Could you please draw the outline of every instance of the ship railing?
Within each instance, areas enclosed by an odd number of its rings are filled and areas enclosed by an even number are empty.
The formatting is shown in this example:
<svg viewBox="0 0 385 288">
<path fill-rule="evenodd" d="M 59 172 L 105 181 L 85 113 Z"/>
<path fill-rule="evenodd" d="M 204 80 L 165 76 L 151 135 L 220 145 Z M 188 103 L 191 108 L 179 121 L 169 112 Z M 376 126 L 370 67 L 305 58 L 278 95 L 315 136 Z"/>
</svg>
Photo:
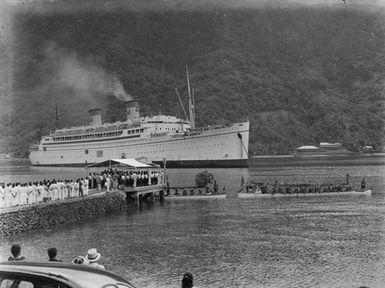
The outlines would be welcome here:
<svg viewBox="0 0 385 288">
<path fill-rule="evenodd" d="M 191 131 L 195 131 L 200 132 L 213 130 L 225 128 L 230 126 L 220 125 L 216 125 L 214 126 L 200 127 L 196 128 L 193 130 Z"/>
<path fill-rule="evenodd" d="M 166 132 L 163 132 L 159 133 L 151 133 L 150 136 L 153 137 L 159 137 L 168 135 L 168 133 Z"/>
<path fill-rule="evenodd" d="M 128 129 L 129 125 L 127 124 L 120 124 L 119 126 L 118 124 L 118 129 L 123 129 L 121 130 Z"/>
<path fill-rule="evenodd" d="M 101 126 L 96 127 L 90 126 L 84 126 L 80 128 L 79 127 L 67 128 L 63 128 L 52 133 L 50 133 L 50 136 L 67 136 L 83 134 L 96 133 L 113 131 L 139 127 L 142 125 L 139 123 L 134 123 L 130 124 L 126 123 L 122 123 L 121 121 L 117 122 L 112 125 L 108 123 L 105 123 Z"/>
</svg>

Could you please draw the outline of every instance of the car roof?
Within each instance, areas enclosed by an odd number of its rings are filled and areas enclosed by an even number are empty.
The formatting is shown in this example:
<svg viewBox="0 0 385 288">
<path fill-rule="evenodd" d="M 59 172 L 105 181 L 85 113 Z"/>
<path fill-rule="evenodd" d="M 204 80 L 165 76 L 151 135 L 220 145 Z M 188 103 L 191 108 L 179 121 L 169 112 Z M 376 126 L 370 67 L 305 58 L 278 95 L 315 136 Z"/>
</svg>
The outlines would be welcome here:
<svg viewBox="0 0 385 288">
<path fill-rule="evenodd" d="M 120 283 L 129 284 L 134 287 L 132 284 L 122 277 L 103 269 L 95 268 L 91 266 L 78 264 L 69 264 L 58 262 L 35 262 L 13 261 L 8 262 L 0 262 L 0 272 L 6 272 L 21 273 L 36 276 L 41 276 L 60 281 L 80 287 L 94 287 L 92 288 L 100 287 L 106 284 L 113 284 Z"/>
</svg>

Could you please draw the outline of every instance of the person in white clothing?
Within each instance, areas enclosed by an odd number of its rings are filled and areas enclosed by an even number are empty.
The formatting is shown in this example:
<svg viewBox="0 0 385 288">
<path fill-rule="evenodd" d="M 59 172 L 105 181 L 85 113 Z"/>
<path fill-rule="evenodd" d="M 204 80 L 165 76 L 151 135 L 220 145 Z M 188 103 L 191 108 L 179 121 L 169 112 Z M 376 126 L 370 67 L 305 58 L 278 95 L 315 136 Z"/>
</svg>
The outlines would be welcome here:
<svg viewBox="0 0 385 288">
<path fill-rule="evenodd" d="M 11 193 L 11 185 L 12 184 L 8 183 L 4 190 L 5 190 L 5 208 L 11 207 L 12 196 Z"/>
<path fill-rule="evenodd" d="M 38 195 L 37 197 L 38 203 L 43 201 L 44 197 L 46 197 L 45 190 L 45 189 L 42 182 L 40 182 L 38 186 Z"/>
<path fill-rule="evenodd" d="M 3 185 L 4 184 L 0 185 L 0 208 L 5 208 L 5 190 Z"/>
<path fill-rule="evenodd" d="M 36 204 L 38 199 L 38 189 L 36 185 L 38 183 L 33 182 L 35 183 L 32 183 L 31 188 L 32 192 L 31 193 L 31 204 Z"/>
<path fill-rule="evenodd" d="M 137 185 L 137 175 L 135 172 L 132 174 L 133 182 L 133 187 L 136 187 Z"/>
<path fill-rule="evenodd" d="M 53 181 L 52 183 L 47 184 L 46 195 L 47 199 L 49 199 L 49 201 L 54 201 L 56 198 L 56 185 Z"/>
<path fill-rule="evenodd" d="M 73 190 L 73 182 L 71 181 L 66 181 L 66 183 L 68 195 L 67 197 L 70 198 L 74 197 L 72 196 Z"/>
<path fill-rule="evenodd" d="M 110 192 L 110 187 L 111 181 L 110 183 L 110 178 L 108 175 L 105 181 L 105 185 L 107 192 Z"/>
<path fill-rule="evenodd" d="M 29 203 L 29 196 L 28 191 L 29 193 L 28 185 L 26 184 L 22 184 L 21 188 L 23 196 L 23 205 L 28 205 Z"/>
<path fill-rule="evenodd" d="M 25 204 L 25 195 L 23 189 L 23 188 L 19 182 L 18 184 L 15 188 L 17 192 L 16 200 L 17 205 L 19 205 L 20 206 Z"/>
<path fill-rule="evenodd" d="M 58 180 L 57 184 L 58 198 L 57 196 L 58 200 L 62 200 L 65 199 L 64 192 L 65 192 L 64 189 L 64 183 L 60 180 Z"/>
<path fill-rule="evenodd" d="M 87 196 L 89 192 L 89 181 L 88 177 L 85 177 L 84 182 L 84 195 Z"/>
<path fill-rule="evenodd" d="M 32 204 L 33 200 L 33 194 L 32 196 L 33 191 L 32 187 L 32 183 L 30 183 L 32 182 L 28 183 L 28 185 L 26 185 L 25 189 L 26 197 L 26 201 L 28 205 Z"/>
<path fill-rule="evenodd" d="M 63 200 L 67 198 L 68 193 L 67 189 L 67 185 L 63 183 L 65 182 L 62 179 L 59 184 L 60 186 L 60 199 Z"/>
<path fill-rule="evenodd" d="M 79 197 L 79 181 L 80 181 L 78 178 L 74 184 L 74 197 Z"/>
<path fill-rule="evenodd" d="M 102 265 L 98 263 L 98 262 L 101 257 L 101 253 L 98 252 L 96 248 L 93 248 L 89 249 L 86 256 L 85 255 L 85 259 L 89 262 L 89 266 L 95 267 L 100 269 L 104 269 L 106 268 Z"/>
<path fill-rule="evenodd" d="M 12 191 L 13 201 L 14 201 L 13 206 L 17 206 L 21 205 L 22 200 L 20 188 L 20 183 L 18 183 L 18 184 L 14 186 L 16 187 L 12 187 Z"/>
<path fill-rule="evenodd" d="M 71 189 L 71 193 L 70 191 L 71 198 L 76 197 L 75 192 L 75 183 L 72 179 L 70 183 Z"/>
</svg>

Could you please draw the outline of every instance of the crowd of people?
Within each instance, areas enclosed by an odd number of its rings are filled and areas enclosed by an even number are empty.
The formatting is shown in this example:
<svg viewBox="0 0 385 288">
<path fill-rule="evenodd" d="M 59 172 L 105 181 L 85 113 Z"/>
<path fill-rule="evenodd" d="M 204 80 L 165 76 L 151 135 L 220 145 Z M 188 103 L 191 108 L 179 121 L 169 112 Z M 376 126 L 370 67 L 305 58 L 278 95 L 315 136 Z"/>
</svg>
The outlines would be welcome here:
<svg viewBox="0 0 385 288">
<path fill-rule="evenodd" d="M 98 252 L 96 248 L 90 248 L 85 256 L 78 256 L 74 258 L 71 262 L 74 264 L 80 264 L 89 265 L 97 268 L 104 269 L 105 269 L 104 265 L 98 263 L 101 257 L 101 253 Z M 13 244 L 11 247 L 11 254 L 12 254 L 8 259 L 8 261 L 24 261 L 27 259 L 23 256 L 21 256 L 21 245 L 19 244 Z M 57 258 L 57 248 L 53 247 L 51 247 L 47 249 L 48 259 L 48 261 L 53 262 L 63 262 L 62 260 L 58 259 Z"/>
<path fill-rule="evenodd" d="M 74 258 L 71 262 L 72 264 L 83 265 L 87 265 L 96 268 L 106 270 L 105 266 L 99 263 L 102 256 L 97 250 L 96 248 L 90 248 L 85 256 L 78 256 Z M 11 247 L 11 255 L 8 259 L 8 261 L 24 261 L 27 259 L 23 256 L 21 256 L 21 244 L 13 244 Z M 181 282 L 181 288 L 194 288 L 193 281 L 193 276 L 191 272 L 186 272 L 183 276 Z M 57 248 L 53 247 L 47 248 L 48 261 L 53 262 L 64 262 L 57 258 Z"/>
<path fill-rule="evenodd" d="M 165 183 L 166 179 L 165 174 L 163 170 L 142 170 L 144 171 L 136 170 L 119 170 L 115 168 L 111 168 L 98 173 L 101 180 L 101 184 L 105 184 L 107 191 L 112 187 L 119 187 L 122 185 L 127 187 L 131 187 L 146 186 L 155 185 Z M 105 179 L 105 182 L 102 180 Z"/>
<path fill-rule="evenodd" d="M 0 208 L 4 208 L 34 204 L 51 201 L 62 200 L 69 198 L 80 197 L 84 197 L 88 195 L 89 191 L 89 182 L 88 177 L 86 177 L 75 180 L 77 181 L 69 180 L 56 180 L 54 179 L 50 181 L 44 180 L 39 182 L 19 183 L 8 183 L 6 186 L 4 182 L 0 184 Z"/>
<path fill-rule="evenodd" d="M 89 195 L 89 191 L 93 189 L 100 190 L 104 189 L 108 192 L 124 187 L 132 187 L 154 185 L 164 183 L 165 179 L 164 171 L 153 170 L 147 171 L 136 170 L 132 171 L 123 170 L 119 170 L 115 168 L 111 168 L 100 172 L 89 173 L 86 177 L 75 180 L 45 180 L 36 182 L 22 183 L 0 183 L 0 209 L 4 208 L 27 205 L 44 202 L 61 200 L 78 197 L 85 197 Z"/>
</svg>

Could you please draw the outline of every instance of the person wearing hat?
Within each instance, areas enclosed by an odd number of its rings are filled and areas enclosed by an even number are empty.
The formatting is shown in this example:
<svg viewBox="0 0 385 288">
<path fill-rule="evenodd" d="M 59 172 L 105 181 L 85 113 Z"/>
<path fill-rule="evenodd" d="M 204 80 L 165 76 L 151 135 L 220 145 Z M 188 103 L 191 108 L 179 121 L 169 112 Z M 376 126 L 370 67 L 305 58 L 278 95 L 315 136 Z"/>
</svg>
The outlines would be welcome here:
<svg viewBox="0 0 385 288">
<path fill-rule="evenodd" d="M 194 288 L 194 287 L 196 288 L 197 287 L 193 285 L 193 277 L 192 273 L 188 272 L 187 272 L 183 275 L 182 282 L 182 286 L 180 287 L 185 288 Z"/>
<path fill-rule="evenodd" d="M 106 268 L 102 265 L 98 263 L 99 258 L 100 260 L 101 255 L 97 250 L 96 248 L 93 248 L 89 249 L 85 258 L 89 263 L 89 265 L 97 268 L 104 269 Z"/>
</svg>

